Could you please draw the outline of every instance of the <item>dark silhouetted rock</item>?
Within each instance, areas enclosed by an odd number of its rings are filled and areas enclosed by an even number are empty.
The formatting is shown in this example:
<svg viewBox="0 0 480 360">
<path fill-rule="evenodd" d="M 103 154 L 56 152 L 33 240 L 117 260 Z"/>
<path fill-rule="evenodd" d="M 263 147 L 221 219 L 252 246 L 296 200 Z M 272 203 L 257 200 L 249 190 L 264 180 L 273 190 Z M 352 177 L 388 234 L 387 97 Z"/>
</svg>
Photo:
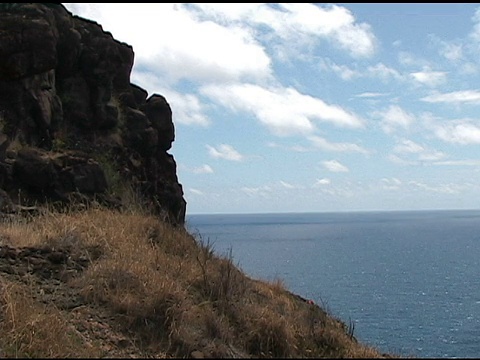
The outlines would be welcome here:
<svg viewBox="0 0 480 360">
<path fill-rule="evenodd" d="M 174 157 L 167 152 L 176 138 L 171 108 L 163 96 L 154 94 L 149 97 L 147 91 L 129 82 L 134 59 L 133 47 L 116 40 L 97 23 L 73 15 L 60 4 L 46 3 L 7 3 L 0 6 L 0 186 L 13 202 L 22 201 L 22 205 L 42 201 L 60 201 L 66 203 L 79 194 L 84 198 L 94 197 L 108 203 L 117 203 L 127 189 L 138 192 L 142 201 L 153 206 L 159 213 L 175 224 L 183 224 L 186 206 L 182 188 L 178 181 Z"/>
</svg>

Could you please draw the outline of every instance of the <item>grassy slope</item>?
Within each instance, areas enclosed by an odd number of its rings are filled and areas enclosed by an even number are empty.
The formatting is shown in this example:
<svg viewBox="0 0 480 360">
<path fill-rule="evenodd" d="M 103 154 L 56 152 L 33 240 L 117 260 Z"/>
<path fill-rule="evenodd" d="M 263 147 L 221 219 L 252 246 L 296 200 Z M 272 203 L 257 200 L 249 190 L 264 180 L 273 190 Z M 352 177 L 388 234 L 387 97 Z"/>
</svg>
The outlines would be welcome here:
<svg viewBox="0 0 480 360">
<path fill-rule="evenodd" d="M 377 350 L 358 343 L 349 328 L 319 307 L 287 291 L 280 282 L 272 283 L 251 279 L 235 266 L 229 257 L 217 256 L 209 244 L 179 228 L 172 228 L 153 217 L 139 211 L 121 212 L 97 208 L 78 212 L 46 212 L 27 221 L 21 218 L 7 219 L 0 224 L 0 246 L 3 250 L 3 262 L 0 267 L 0 356 L 7 357 L 248 357 L 384 357 Z"/>
</svg>

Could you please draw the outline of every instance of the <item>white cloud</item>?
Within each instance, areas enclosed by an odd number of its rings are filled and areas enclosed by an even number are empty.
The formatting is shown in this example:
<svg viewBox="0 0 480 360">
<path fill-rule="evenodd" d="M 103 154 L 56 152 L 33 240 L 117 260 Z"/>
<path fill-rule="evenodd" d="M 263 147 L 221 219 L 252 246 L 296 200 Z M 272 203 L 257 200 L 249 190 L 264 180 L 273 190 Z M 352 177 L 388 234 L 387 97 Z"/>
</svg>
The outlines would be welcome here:
<svg viewBox="0 0 480 360">
<path fill-rule="evenodd" d="M 464 160 L 457 160 L 441 161 L 433 162 L 434 165 L 445 166 L 476 166 L 480 167 L 480 160 L 476 159 L 468 159 Z"/>
<path fill-rule="evenodd" d="M 294 189 L 295 187 L 295 186 L 289 183 L 282 181 L 280 181 L 280 184 L 284 187 L 288 189 Z"/>
<path fill-rule="evenodd" d="M 240 190 L 246 194 L 251 197 L 255 197 L 260 196 L 266 198 L 270 197 L 272 189 L 268 186 L 263 186 L 261 187 L 242 187 Z"/>
<path fill-rule="evenodd" d="M 413 122 L 415 121 L 415 117 L 404 110 L 400 106 L 396 105 L 390 105 L 389 108 L 383 111 L 379 111 L 372 113 L 372 116 L 380 118 L 381 124 L 382 129 L 387 133 L 391 133 L 399 128 L 408 129 Z"/>
<path fill-rule="evenodd" d="M 359 128 L 363 126 L 363 120 L 353 114 L 336 105 L 329 105 L 320 99 L 307 95 L 302 94 L 292 88 L 266 88 L 251 84 L 238 84 L 223 86 L 209 85 L 201 89 L 202 94 L 230 109 L 250 112 L 273 133 L 280 136 L 286 136 L 294 134 L 309 134 L 315 130 L 314 120 L 328 122 L 341 127 Z"/>
<path fill-rule="evenodd" d="M 395 146 L 393 151 L 399 153 L 420 153 L 424 151 L 425 149 L 424 147 L 410 140 L 406 139 L 400 141 L 400 143 Z"/>
<path fill-rule="evenodd" d="M 418 156 L 418 160 L 423 161 L 433 161 L 441 159 L 447 156 L 442 152 L 431 149 L 429 149 L 424 146 L 407 139 L 402 140 L 398 141 L 393 150 L 393 152 L 403 154 L 415 154 Z"/>
<path fill-rule="evenodd" d="M 462 59 L 463 57 L 463 52 L 462 45 L 458 44 L 448 43 L 445 42 L 442 49 L 441 50 L 440 54 L 450 61 L 457 61 Z"/>
<path fill-rule="evenodd" d="M 463 75 L 474 75 L 478 74 L 479 70 L 478 66 L 475 64 L 471 62 L 468 62 L 461 64 L 459 72 Z"/>
<path fill-rule="evenodd" d="M 364 23 L 356 24 L 355 20 L 350 11 L 345 8 L 333 5 L 326 10 L 320 11 L 317 14 L 313 13 L 309 13 L 311 9 L 305 6 L 303 14 L 311 19 L 311 24 L 314 25 L 311 30 L 314 34 L 319 30 L 319 26 L 324 28 L 326 34 L 333 33 L 333 40 L 339 42 L 342 47 L 352 52 L 352 55 L 361 56 L 371 56 L 375 50 L 376 43 L 376 39 L 371 31 L 370 26 Z M 300 17 L 298 20 L 301 25 L 304 21 Z M 317 18 L 320 15 L 322 19 Z M 328 27 L 330 24 L 330 30 Z"/>
<path fill-rule="evenodd" d="M 338 184 L 332 184 L 330 179 L 326 178 L 317 179 L 315 183 L 310 188 L 317 189 L 318 193 L 326 194 L 333 197 L 338 199 L 342 197 L 345 198 L 352 197 L 356 194 L 354 193 L 360 189 L 352 184 L 348 182 L 342 185 Z"/>
<path fill-rule="evenodd" d="M 388 160 L 393 163 L 400 165 L 417 165 L 418 163 L 417 161 L 407 160 L 403 159 L 400 157 L 394 154 L 389 154 L 387 157 Z"/>
<path fill-rule="evenodd" d="M 292 150 L 296 152 L 307 152 L 311 151 L 311 150 L 305 147 L 299 145 L 295 145 L 291 147 L 291 151 Z"/>
<path fill-rule="evenodd" d="M 372 66 L 368 66 L 365 70 L 353 69 L 351 67 L 344 65 L 339 65 L 334 62 L 328 58 L 325 58 L 320 61 L 320 68 L 324 70 L 332 71 L 336 74 L 341 78 L 346 81 L 354 79 L 363 77 L 367 77 L 379 79 L 385 82 L 393 79 L 398 80 L 402 80 L 403 76 L 396 70 L 387 66 L 382 63 L 377 64 Z"/>
<path fill-rule="evenodd" d="M 347 81 L 361 76 L 361 73 L 359 71 L 351 69 L 351 68 L 345 65 L 339 65 L 327 58 L 323 59 L 321 59 L 320 64 L 320 68 L 324 70 L 331 71 L 332 71 L 336 74 L 342 79 Z"/>
<path fill-rule="evenodd" d="M 480 103 L 480 91 L 472 90 L 466 90 L 462 91 L 452 91 L 454 92 L 440 94 L 440 93 L 429 95 L 419 99 L 426 102 L 435 103 L 442 103 L 440 102 L 447 103 Z"/>
<path fill-rule="evenodd" d="M 241 18 L 273 29 L 275 35 L 290 41 L 311 42 L 326 39 L 347 51 L 353 56 L 363 57 L 373 55 L 376 45 L 376 39 L 371 30 L 369 25 L 364 23 L 356 23 L 355 19 L 349 10 L 343 7 L 335 5 L 329 5 L 323 7 L 308 3 L 284 3 L 273 6 L 262 5 L 253 11 L 243 11 Z M 230 11 L 229 15 L 231 19 L 239 14 Z"/>
<path fill-rule="evenodd" d="M 327 178 L 323 178 L 321 179 L 317 179 L 313 186 L 314 187 L 323 187 L 323 186 L 331 184 L 331 180 Z"/>
<path fill-rule="evenodd" d="M 429 62 L 414 55 L 408 52 L 404 51 L 400 51 L 398 54 L 398 59 L 401 64 L 407 66 L 421 66 L 419 67 L 429 66 Z"/>
<path fill-rule="evenodd" d="M 409 185 L 415 188 L 423 190 L 430 192 L 448 194 L 456 194 L 460 193 L 463 188 L 464 187 L 457 184 L 441 184 L 434 186 L 429 185 L 421 182 L 413 181 L 409 181 Z"/>
<path fill-rule="evenodd" d="M 437 137 L 447 142 L 460 144 L 464 145 L 471 144 L 480 144 L 480 127 L 476 125 L 470 123 L 464 122 L 455 122 L 439 126 L 436 128 L 435 133 Z"/>
<path fill-rule="evenodd" d="M 446 184 L 439 184 L 433 185 L 418 181 L 413 180 L 406 182 L 404 182 L 397 178 L 393 177 L 391 178 L 382 178 L 380 181 L 380 185 L 382 189 L 390 191 L 399 191 L 397 190 L 407 191 L 407 189 L 410 191 L 416 191 L 421 190 L 429 192 L 437 193 L 452 194 L 457 194 L 467 186 L 452 183 Z"/>
<path fill-rule="evenodd" d="M 272 142 L 270 142 L 266 145 L 269 147 L 274 148 L 279 148 L 297 152 L 309 152 L 314 150 L 312 149 L 310 149 L 300 145 L 286 146 Z"/>
<path fill-rule="evenodd" d="M 220 158 L 231 161 L 242 161 L 245 157 L 241 154 L 235 149 L 230 145 L 226 144 L 221 144 L 216 148 L 209 145 L 206 145 L 207 148 L 210 155 L 214 158 Z"/>
<path fill-rule="evenodd" d="M 356 152 L 368 155 L 369 151 L 358 145 L 357 144 L 340 142 L 340 143 L 329 142 L 329 141 L 321 137 L 317 136 L 310 136 L 308 138 L 314 146 L 323 150 L 337 152 Z"/>
<path fill-rule="evenodd" d="M 448 60 L 456 63 L 463 59 L 464 55 L 463 52 L 464 48 L 462 42 L 458 40 L 450 41 L 445 41 L 435 35 L 431 34 L 428 37 L 433 45 L 437 47 L 439 55 Z"/>
<path fill-rule="evenodd" d="M 205 195 L 204 194 L 203 192 L 197 189 L 191 188 L 189 188 L 189 191 L 193 194 L 201 196 Z"/>
<path fill-rule="evenodd" d="M 389 179 L 387 178 L 382 178 L 381 181 L 381 185 L 383 189 L 388 190 L 398 190 L 401 188 L 402 182 L 402 181 L 397 178 L 394 177 Z"/>
<path fill-rule="evenodd" d="M 342 49 L 354 57 L 370 57 L 375 51 L 377 41 L 368 24 L 362 23 L 357 23 L 351 12 L 346 8 L 336 5 L 321 6 L 317 4 L 305 3 L 294 4 L 290 3 L 271 4 L 267 3 L 249 4 L 219 4 L 197 3 L 185 7 L 193 10 L 198 18 L 212 21 L 227 26 L 236 26 L 248 29 L 259 37 L 266 37 L 274 44 L 272 53 L 279 59 L 283 60 L 293 57 L 297 59 L 307 57 L 310 49 L 320 43 L 326 41 L 333 45 Z"/>
<path fill-rule="evenodd" d="M 273 23 L 274 29 L 281 34 L 286 34 L 288 38 L 294 38 L 300 34 L 304 34 L 310 36 L 325 37 L 349 52 L 354 56 L 371 56 L 374 52 L 376 44 L 376 40 L 368 24 L 363 23 L 357 24 L 354 17 L 348 9 L 335 5 L 329 5 L 325 8 L 311 4 L 293 3 L 280 5 L 284 13 L 282 17 L 285 21 L 278 23 Z"/>
<path fill-rule="evenodd" d="M 473 22 L 475 23 L 473 28 L 470 34 L 469 35 L 474 41 L 479 42 L 480 42 L 480 8 L 478 9 L 477 9 L 473 17 L 472 18 Z"/>
<path fill-rule="evenodd" d="M 410 74 L 414 80 L 424 85 L 432 87 L 436 87 L 436 86 L 440 85 L 446 81 L 446 77 L 447 73 L 445 72 L 433 71 L 426 69 L 424 71 L 416 72 Z"/>
<path fill-rule="evenodd" d="M 328 170 L 332 172 L 348 172 L 349 170 L 347 167 L 336 160 L 331 160 L 327 161 L 323 161 L 322 163 L 324 167 Z"/>
<path fill-rule="evenodd" d="M 269 8 L 266 4 L 250 3 L 194 3 L 196 4 L 191 4 L 197 16 L 211 19 L 224 24 L 241 21 L 255 17 L 260 16 L 266 12 L 269 12 Z"/>
<path fill-rule="evenodd" d="M 205 81 L 228 81 L 244 79 L 268 79 L 271 75 L 271 62 L 263 47 L 254 37 L 254 32 L 246 26 L 229 25 L 225 26 L 208 19 L 202 19 L 186 4 L 143 3 L 139 4 L 127 3 L 101 3 L 97 4 L 64 4 L 74 13 L 94 20 L 100 23 L 106 31 L 110 31 L 115 38 L 132 46 L 135 50 L 135 67 L 160 73 L 172 82 L 182 79 Z"/>
<path fill-rule="evenodd" d="M 257 194 L 260 190 L 260 188 L 243 187 L 242 186 L 241 191 L 242 191 L 248 195 L 253 196 Z"/>
<path fill-rule="evenodd" d="M 199 167 L 195 167 L 197 168 L 192 169 L 192 172 L 198 174 L 209 174 L 214 172 L 212 168 L 209 165 L 205 164 Z"/>
<path fill-rule="evenodd" d="M 403 78 L 402 76 L 398 71 L 387 66 L 382 63 L 379 63 L 373 66 L 369 66 L 367 69 L 368 74 L 371 76 L 382 79 L 382 80 L 387 81 L 391 79 L 401 80 Z"/>
<path fill-rule="evenodd" d="M 418 158 L 421 161 L 436 161 L 446 157 L 447 155 L 444 153 L 440 151 L 432 150 L 425 150 L 425 152 L 421 153 Z"/>
<path fill-rule="evenodd" d="M 439 54 L 450 62 L 454 67 L 454 71 L 461 75 L 477 75 L 479 71 L 476 61 L 478 54 L 475 48 L 478 48 L 478 44 L 475 44 L 480 38 L 474 35 L 473 38 L 476 38 L 477 40 L 472 41 L 472 35 L 480 30 L 480 24 L 477 23 L 473 31 L 470 35 L 470 38 L 462 39 L 458 39 L 445 41 L 434 35 L 429 36 L 433 44 L 437 46 Z M 473 61 L 469 59 L 473 54 Z"/>
<path fill-rule="evenodd" d="M 480 91 L 472 90 L 467 90 L 463 91 L 458 91 L 447 93 L 441 93 L 433 94 L 419 99 L 426 102 L 435 103 L 480 103 Z"/>
<path fill-rule="evenodd" d="M 370 92 L 363 92 L 365 93 L 361 93 L 354 96 L 360 98 L 376 98 L 390 95 L 386 93 Z"/>
</svg>

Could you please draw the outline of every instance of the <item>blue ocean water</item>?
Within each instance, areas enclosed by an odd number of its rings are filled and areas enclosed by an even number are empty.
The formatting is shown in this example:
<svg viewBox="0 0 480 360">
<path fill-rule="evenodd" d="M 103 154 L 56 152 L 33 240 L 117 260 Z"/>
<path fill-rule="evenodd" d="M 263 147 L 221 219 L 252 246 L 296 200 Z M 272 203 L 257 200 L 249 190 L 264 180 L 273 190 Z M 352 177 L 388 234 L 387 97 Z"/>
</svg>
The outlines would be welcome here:
<svg viewBox="0 0 480 360">
<path fill-rule="evenodd" d="M 479 358 L 480 352 L 480 210 L 453 210 L 444 211 L 261 214 L 230 215 L 188 215 L 186 223 L 189 231 L 202 241 L 212 243 L 216 253 L 226 255 L 230 251 L 236 264 L 251 277 L 268 280 L 281 279 L 288 289 L 321 305 L 332 314 L 347 323 L 355 323 L 355 336 L 362 342 L 401 356 L 460 358 Z"/>
</svg>

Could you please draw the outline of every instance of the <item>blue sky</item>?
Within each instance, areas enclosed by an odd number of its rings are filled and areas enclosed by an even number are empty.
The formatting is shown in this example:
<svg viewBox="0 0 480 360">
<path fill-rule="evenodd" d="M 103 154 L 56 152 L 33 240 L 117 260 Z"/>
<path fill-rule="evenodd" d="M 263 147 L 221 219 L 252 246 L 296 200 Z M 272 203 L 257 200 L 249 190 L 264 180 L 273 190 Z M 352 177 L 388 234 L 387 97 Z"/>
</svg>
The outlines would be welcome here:
<svg viewBox="0 0 480 360">
<path fill-rule="evenodd" d="M 172 107 L 176 138 L 170 153 L 174 155 L 187 202 L 187 214 L 206 213 L 234 213 L 476 209 L 480 208 L 480 4 L 357 4 L 272 4 L 83 4 L 63 4 L 75 14 L 98 22 L 118 40 L 130 44 L 136 53 L 131 81 L 150 92 L 164 95 Z"/>
</svg>

